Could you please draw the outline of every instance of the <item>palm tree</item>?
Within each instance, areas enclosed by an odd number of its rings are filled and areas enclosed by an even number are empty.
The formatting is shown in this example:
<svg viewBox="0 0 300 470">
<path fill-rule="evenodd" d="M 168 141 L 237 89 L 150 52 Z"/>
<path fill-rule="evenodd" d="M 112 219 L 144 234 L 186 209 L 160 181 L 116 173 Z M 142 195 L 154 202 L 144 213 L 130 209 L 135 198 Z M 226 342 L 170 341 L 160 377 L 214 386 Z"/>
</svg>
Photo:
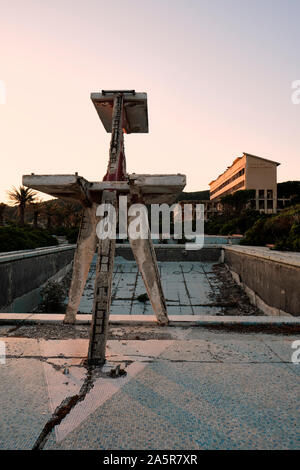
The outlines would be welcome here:
<svg viewBox="0 0 300 470">
<path fill-rule="evenodd" d="M 42 205 L 43 214 L 47 217 L 47 227 L 49 230 L 52 226 L 59 227 L 64 227 L 68 228 L 80 225 L 82 206 L 75 202 L 62 200 L 58 199 L 51 199 L 53 200 L 44 201 Z"/>
<path fill-rule="evenodd" d="M 38 228 L 38 218 L 42 211 L 43 205 L 42 206 L 43 200 L 41 199 L 35 199 L 30 205 L 31 209 L 33 213 L 33 226 L 34 228 Z"/>
<path fill-rule="evenodd" d="M 7 206 L 5 205 L 7 204 L 1 203 L 0 204 L 0 226 L 4 225 L 4 214 Z"/>
<path fill-rule="evenodd" d="M 52 199 L 43 202 L 42 207 L 43 214 L 45 214 L 47 219 L 47 228 L 48 230 L 52 228 L 52 223 L 57 211 L 56 204 L 56 199 Z"/>
<path fill-rule="evenodd" d="M 68 228 L 78 226 L 80 223 L 81 218 L 82 206 L 76 202 L 71 201 L 67 201 L 57 200 L 57 223 L 59 226 L 63 226 Z"/>
<path fill-rule="evenodd" d="M 20 220 L 20 225 L 24 227 L 25 221 L 25 214 L 26 206 L 34 202 L 36 196 L 36 192 L 29 188 L 20 185 L 19 189 L 15 188 L 15 187 L 10 191 L 8 191 L 8 195 L 11 202 L 14 207 L 15 205 L 18 209 L 18 213 Z"/>
</svg>

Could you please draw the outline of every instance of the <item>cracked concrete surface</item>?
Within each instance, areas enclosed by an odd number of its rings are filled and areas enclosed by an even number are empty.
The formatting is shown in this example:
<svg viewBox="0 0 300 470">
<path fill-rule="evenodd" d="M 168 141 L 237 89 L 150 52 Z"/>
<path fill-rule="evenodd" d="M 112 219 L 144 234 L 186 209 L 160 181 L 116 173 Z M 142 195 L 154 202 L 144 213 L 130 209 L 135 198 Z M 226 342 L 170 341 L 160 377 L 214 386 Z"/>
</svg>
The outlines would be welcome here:
<svg viewBox="0 0 300 470">
<path fill-rule="evenodd" d="M 292 343 L 299 335 L 224 332 L 197 328 L 163 328 L 169 339 L 147 339 L 146 328 L 142 326 L 141 339 L 131 339 L 132 329 L 114 327 L 114 336 L 107 343 L 107 363 L 101 368 L 87 368 L 84 362 L 87 353 L 88 339 L 52 339 L 5 336 L 0 337 L 6 344 L 6 365 L 0 365 L 0 391 L 2 404 L 0 414 L 0 448 L 5 449 L 119 449 L 150 449 L 171 448 L 175 449 L 222 448 L 299 448 L 298 415 L 300 366 L 291 363 Z M 126 374 L 115 377 L 109 372 L 119 366 Z M 0 334 L 7 332 L 6 327 L 0 327 Z"/>
</svg>

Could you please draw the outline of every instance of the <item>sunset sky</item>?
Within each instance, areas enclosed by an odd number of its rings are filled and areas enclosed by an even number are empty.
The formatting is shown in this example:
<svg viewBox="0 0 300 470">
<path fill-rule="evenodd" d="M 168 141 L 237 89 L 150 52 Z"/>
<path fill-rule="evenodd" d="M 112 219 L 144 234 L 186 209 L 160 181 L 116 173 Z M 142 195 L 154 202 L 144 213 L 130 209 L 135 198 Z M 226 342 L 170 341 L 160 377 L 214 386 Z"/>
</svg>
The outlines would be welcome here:
<svg viewBox="0 0 300 470">
<path fill-rule="evenodd" d="M 238 156 L 246 152 L 279 161 L 278 180 L 300 179 L 300 106 L 291 102 L 291 83 L 300 79 L 300 0 L 84 0 L 0 0 L 0 82 L 6 86 L 6 104 L 0 104 L 0 201 L 7 201 L 6 190 L 21 184 L 22 174 L 78 173 L 92 181 L 101 180 L 106 170 L 110 135 L 105 132 L 90 99 L 90 92 L 106 89 L 132 89 L 148 93 L 149 134 L 133 134 L 125 137 L 128 172 L 141 173 L 186 173 L 188 191 L 208 189 L 208 183 L 222 172 Z"/>
</svg>

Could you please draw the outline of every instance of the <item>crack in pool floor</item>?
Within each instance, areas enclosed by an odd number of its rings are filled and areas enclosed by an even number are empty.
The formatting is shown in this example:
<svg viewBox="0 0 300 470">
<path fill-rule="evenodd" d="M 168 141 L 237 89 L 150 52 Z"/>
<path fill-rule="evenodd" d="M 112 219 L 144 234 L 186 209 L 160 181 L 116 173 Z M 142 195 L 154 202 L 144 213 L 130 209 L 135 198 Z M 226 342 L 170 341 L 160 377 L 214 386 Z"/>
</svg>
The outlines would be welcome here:
<svg viewBox="0 0 300 470">
<path fill-rule="evenodd" d="M 70 412 L 78 403 L 84 400 L 88 392 L 93 388 L 95 376 L 94 376 L 92 368 L 87 368 L 87 375 L 81 388 L 80 389 L 79 393 L 65 398 L 61 403 L 55 410 L 50 419 L 48 420 L 37 439 L 32 448 L 32 450 L 42 450 L 48 439 L 54 427 L 60 424 L 61 422 Z"/>
</svg>

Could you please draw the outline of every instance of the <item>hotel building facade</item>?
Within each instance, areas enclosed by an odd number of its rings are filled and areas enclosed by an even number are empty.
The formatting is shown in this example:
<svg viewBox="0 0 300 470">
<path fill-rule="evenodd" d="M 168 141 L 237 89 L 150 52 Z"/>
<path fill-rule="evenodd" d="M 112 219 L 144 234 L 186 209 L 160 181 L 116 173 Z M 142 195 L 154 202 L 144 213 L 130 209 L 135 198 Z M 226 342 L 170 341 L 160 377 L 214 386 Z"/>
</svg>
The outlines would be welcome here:
<svg viewBox="0 0 300 470">
<path fill-rule="evenodd" d="M 263 213 L 277 213 L 277 167 L 280 163 L 253 155 L 245 153 L 242 156 L 235 159 L 230 167 L 229 167 L 220 175 L 214 180 L 209 183 L 210 189 L 210 202 L 216 202 L 226 195 L 231 194 L 239 190 L 255 190 L 255 198 L 251 202 L 251 208 L 259 211 Z"/>
</svg>

